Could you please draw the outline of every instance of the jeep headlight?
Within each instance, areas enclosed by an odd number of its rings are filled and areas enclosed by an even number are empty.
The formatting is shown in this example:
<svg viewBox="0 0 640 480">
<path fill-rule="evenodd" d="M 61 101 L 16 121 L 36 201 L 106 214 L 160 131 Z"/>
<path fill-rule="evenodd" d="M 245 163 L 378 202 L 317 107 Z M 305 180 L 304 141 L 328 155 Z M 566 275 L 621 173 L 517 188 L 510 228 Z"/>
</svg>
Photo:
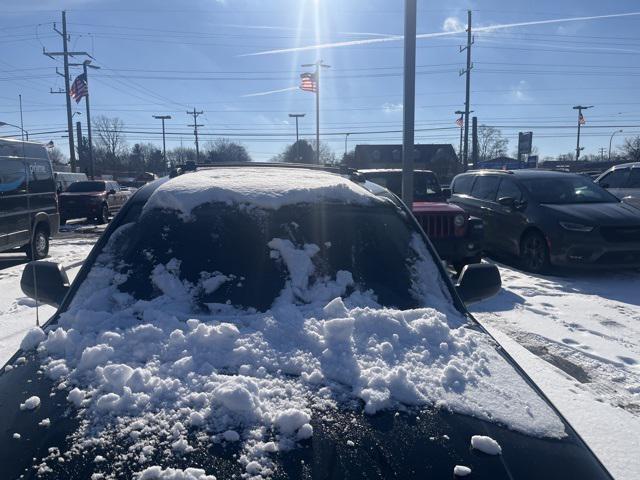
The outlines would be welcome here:
<svg viewBox="0 0 640 480">
<path fill-rule="evenodd" d="M 454 223 L 455 227 L 459 228 L 465 225 L 466 220 L 464 216 L 464 215 L 459 214 L 454 217 Z"/>
</svg>

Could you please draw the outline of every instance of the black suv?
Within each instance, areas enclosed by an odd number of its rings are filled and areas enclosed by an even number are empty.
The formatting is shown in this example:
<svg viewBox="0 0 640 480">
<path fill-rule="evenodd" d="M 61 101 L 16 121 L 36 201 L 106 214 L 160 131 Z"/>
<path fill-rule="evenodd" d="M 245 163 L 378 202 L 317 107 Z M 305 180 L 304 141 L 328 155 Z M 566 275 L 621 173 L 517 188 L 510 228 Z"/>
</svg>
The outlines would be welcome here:
<svg viewBox="0 0 640 480">
<path fill-rule="evenodd" d="M 42 144 L 0 138 L 0 252 L 22 247 L 30 259 L 45 258 L 48 254 L 50 237 L 57 234 L 59 225 L 58 205 L 51 163 L 45 148 Z"/>
<path fill-rule="evenodd" d="M 485 245 L 488 252 L 518 256 L 523 267 L 532 272 L 544 272 L 552 265 L 576 267 L 599 267 L 632 268 L 640 266 L 640 211 L 622 202 L 585 176 L 570 173 L 532 170 L 510 171 L 487 171 L 470 172 L 456 176 L 452 184 L 451 202 L 460 205 L 472 215 L 482 218 L 485 226 Z"/>
</svg>

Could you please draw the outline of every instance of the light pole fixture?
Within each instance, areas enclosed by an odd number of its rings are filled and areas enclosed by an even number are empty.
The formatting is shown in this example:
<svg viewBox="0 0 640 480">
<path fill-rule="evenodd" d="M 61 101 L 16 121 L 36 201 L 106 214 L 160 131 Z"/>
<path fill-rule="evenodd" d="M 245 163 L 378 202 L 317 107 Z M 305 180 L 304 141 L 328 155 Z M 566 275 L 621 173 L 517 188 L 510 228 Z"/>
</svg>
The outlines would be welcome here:
<svg viewBox="0 0 640 480">
<path fill-rule="evenodd" d="M 162 120 L 162 127 L 163 149 L 163 161 L 166 169 L 168 166 L 166 156 L 166 150 L 165 129 L 165 120 L 167 120 L 173 118 L 169 115 L 153 115 L 153 118 Z"/>
<path fill-rule="evenodd" d="M 305 117 L 305 114 L 289 114 L 290 119 L 291 118 L 295 118 L 296 128 L 296 161 L 300 163 L 299 146 L 299 123 L 298 125 L 299 118 L 301 118 Z"/>
<path fill-rule="evenodd" d="M 609 161 L 611 161 L 611 157 L 612 141 L 615 134 L 619 133 L 623 133 L 623 131 L 624 130 L 620 129 L 615 131 L 611 134 L 609 145 L 608 158 Z"/>
<path fill-rule="evenodd" d="M 0 127 L 3 126 L 7 126 L 15 128 L 21 130 L 21 131 L 26 137 L 27 142 L 29 138 L 29 133 L 21 127 L 20 126 L 5 122 L 1 121 L 0 122 Z"/>
</svg>

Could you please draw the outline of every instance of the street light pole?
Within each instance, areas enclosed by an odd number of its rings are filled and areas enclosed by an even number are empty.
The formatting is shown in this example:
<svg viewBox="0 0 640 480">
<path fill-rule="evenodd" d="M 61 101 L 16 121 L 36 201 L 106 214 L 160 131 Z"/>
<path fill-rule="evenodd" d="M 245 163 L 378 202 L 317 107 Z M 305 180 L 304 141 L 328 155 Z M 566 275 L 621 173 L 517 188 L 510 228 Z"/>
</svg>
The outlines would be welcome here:
<svg viewBox="0 0 640 480">
<path fill-rule="evenodd" d="M 348 138 L 350 134 L 351 133 L 345 133 L 345 148 L 344 155 L 346 159 L 347 151 L 347 146 Z"/>
<path fill-rule="evenodd" d="M 22 132 L 22 141 L 24 141 L 24 134 L 25 132 L 23 126 L 24 126 L 23 119 L 22 99 L 21 94 L 19 94 L 19 98 L 20 116 L 20 128 Z M 28 139 L 28 133 L 27 135 L 27 141 Z"/>
<path fill-rule="evenodd" d="M 593 106 L 585 106 L 580 105 L 572 107 L 574 110 L 578 110 L 577 134 L 576 158 L 576 162 L 579 160 L 581 148 L 580 147 L 580 138 L 581 124 L 585 123 L 584 118 L 582 114 L 582 110 L 587 110 L 585 109 L 593 108 Z"/>
<path fill-rule="evenodd" d="M 299 127 L 298 122 L 299 118 L 301 118 L 305 117 L 305 114 L 289 114 L 290 119 L 291 118 L 295 118 L 296 128 L 296 161 L 300 163 L 299 146 Z"/>
<path fill-rule="evenodd" d="M 413 185 L 414 153 L 415 113 L 415 75 L 416 53 L 416 28 L 417 0 L 405 0 L 404 37 L 404 61 L 403 118 L 403 137 L 402 160 L 402 200 L 411 210 L 413 203 L 413 197 L 414 189 Z"/>
<path fill-rule="evenodd" d="M 21 127 L 17 125 L 12 124 L 5 122 L 0 121 L 0 127 L 3 126 L 8 126 L 21 130 L 23 137 L 24 138 L 25 135 L 26 137 L 27 142 L 29 138 L 29 133 Z"/>
<path fill-rule="evenodd" d="M 173 118 L 169 115 L 153 115 L 154 120 L 155 119 L 160 119 L 162 123 L 162 127 L 163 149 L 163 160 L 165 168 L 168 169 L 168 166 L 166 156 L 166 152 L 165 131 L 165 120 L 167 120 Z"/>
<path fill-rule="evenodd" d="M 612 133 L 610 138 L 608 156 L 608 160 L 611 161 L 611 157 L 612 141 L 616 133 L 623 133 L 623 130 L 621 129 L 619 130 L 617 130 Z"/>
</svg>

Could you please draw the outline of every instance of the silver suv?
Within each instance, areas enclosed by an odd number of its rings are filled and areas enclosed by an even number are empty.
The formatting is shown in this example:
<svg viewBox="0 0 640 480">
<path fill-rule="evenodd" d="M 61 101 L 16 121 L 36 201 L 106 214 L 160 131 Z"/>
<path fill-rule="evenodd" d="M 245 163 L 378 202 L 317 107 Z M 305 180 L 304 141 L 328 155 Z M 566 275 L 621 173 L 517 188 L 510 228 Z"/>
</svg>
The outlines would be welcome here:
<svg viewBox="0 0 640 480">
<path fill-rule="evenodd" d="M 635 162 L 614 166 L 599 176 L 596 180 L 598 184 L 623 201 L 640 209 L 640 162 Z"/>
</svg>

